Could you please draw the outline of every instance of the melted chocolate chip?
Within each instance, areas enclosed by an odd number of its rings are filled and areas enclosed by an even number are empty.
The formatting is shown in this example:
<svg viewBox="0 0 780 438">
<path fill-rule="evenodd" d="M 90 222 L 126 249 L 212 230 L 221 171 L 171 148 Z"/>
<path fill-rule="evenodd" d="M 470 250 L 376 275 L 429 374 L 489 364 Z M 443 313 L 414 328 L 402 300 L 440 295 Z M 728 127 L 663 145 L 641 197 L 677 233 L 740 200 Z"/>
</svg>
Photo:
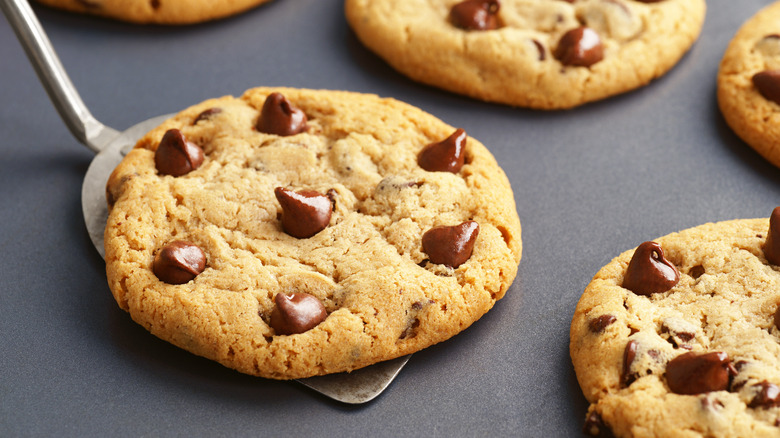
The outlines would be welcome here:
<svg viewBox="0 0 780 438">
<path fill-rule="evenodd" d="M 679 272 L 664 256 L 662 248 L 655 242 L 643 242 L 636 250 L 628 266 L 622 286 L 639 295 L 648 296 L 655 293 L 666 292 L 679 282 Z"/>
<path fill-rule="evenodd" d="M 593 319 L 589 323 L 589 328 L 591 332 L 596 333 L 600 333 L 604 331 L 608 326 L 612 324 L 616 321 L 616 317 L 612 315 L 606 314 Z"/>
<path fill-rule="evenodd" d="M 631 366 L 636 356 L 638 344 L 636 340 L 630 340 L 627 344 L 624 351 L 623 366 L 621 377 L 621 383 L 623 387 L 627 387 L 637 378 L 630 373 Z"/>
<path fill-rule="evenodd" d="M 222 109 L 218 107 L 213 107 L 203 111 L 196 117 L 192 123 L 194 125 L 201 121 L 211 119 L 213 116 L 221 113 Z"/>
<path fill-rule="evenodd" d="M 465 154 L 464 154 L 467 138 L 466 132 L 462 129 L 458 129 L 444 140 L 429 144 L 422 149 L 418 156 L 418 163 L 421 168 L 433 172 L 437 171 L 444 172 L 458 173 L 464 164 Z"/>
<path fill-rule="evenodd" d="M 206 259 L 204 252 L 197 246 L 189 242 L 183 241 L 174 241 L 167 244 L 155 255 L 153 263 L 153 273 L 162 281 L 171 284 L 183 284 L 188 282 L 193 279 L 205 269 Z"/>
<path fill-rule="evenodd" d="M 256 129 L 261 132 L 283 136 L 287 136 L 297 134 L 306 130 L 307 124 L 307 118 L 304 112 L 298 108 L 293 106 L 281 93 L 275 92 L 267 97 L 262 108 L 260 117 L 256 125 Z"/>
<path fill-rule="evenodd" d="M 198 168 L 203 163 L 204 157 L 203 150 L 197 145 L 188 141 L 178 129 L 170 129 L 164 135 L 155 153 L 155 165 L 159 173 L 164 175 L 181 176 L 186 174 Z"/>
<path fill-rule="evenodd" d="M 706 272 L 703 266 L 701 265 L 697 265 L 692 268 L 689 272 L 689 274 L 692 278 L 697 279 Z"/>
<path fill-rule="evenodd" d="M 691 341 L 695 336 L 695 333 L 683 332 L 677 332 L 673 334 L 683 342 L 687 342 Z"/>
<path fill-rule="evenodd" d="M 565 65 L 588 67 L 602 60 L 603 58 L 603 46 L 600 37 L 594 30 L 587 27 L 581 26 L 565 33 L 560 40 L 553 54 L 555 58 Z"/>
<path fill-rule="evenodd" d="M 773 211 L 770 218 L 768 234 L 763 248 L 764 254 L 768 262 L 774 265 L 780 265 L 780 207 L 776 207 Z"/>
<path fill-rule="evenodd" d="M 450 14 L 450 20 L 453 25 L 460 28 L 468 30 L 493 30 L 499 28 L 499 21 L 497 15 L 500 8 L 500 2 L 497 0 L 467 0 L 454 5 L 451 9 Z"/>
<path fill-rule="evenodd" d="M 583 433 L 586 435 L 596 437 L 610 438 L 614 436 L 613 434 L 602 418 L 597 412 L 594 411 L 587 415 L 583 428 Z"/>
<path fill-rule="evenodd" d="M 722 402 L 719 399 L 708 396 L 704 396 L 700 401 L 702 409 L 710 411 L 717 412 L 721 410 L 724 406 Z"/>
<path fill-rule="evenodd" d="M 767 70 L 755 74 L 752 78 L 753 85 L 764 98 L 773 102 L 780 104 L 780 70 Z"/>
<path fill-rule="evenodd" d="M 667 364 L 666 375 L 667 383 L 672 392 L 679 394 L 691 395 L 714 391 L 727 390 L 731 376 L 736 375 L 736 370 L 732 365 L 726 353 L 718 352 L 699 354 L 692 352 L 688 352 L 674 358 Z"/>
<path fill-rule="evenodd" d="M 151 0 L 150 3 L 151 7 L 156 10 L 161 6 L 161 4 L 160 0 Z"/>
<path fill-rule="evenodd" d="M 293 191 L 278 186 L 274 192 L 277 199 L 281 204 L 283 212 L 281 220 L 283 230 L 291 236 L 299 238 L 307 238 L 313 236 L 327 227 L 330 221 L 333 206 L 330 198 L 315 191 L 309 190 Z"/>
<path fill-rule="evenodd" d="M 270 325 L 278 335 L 288 335 L 302 333 L 313 328 L 326 319 L 327 312 L 323 304 L 315 297 L 306 293 L 296 293 L 289 295 L 278 293 L 273 297 L 276 305 L 270 316 Z"/>
<path fill-rule="evenodd" d="M 446 265 L 452 268 L 456 268 L 468 260 L 472 253 L 474 244 L 477 238 L 479 231 L 479 226 L 477 222 L 471 221 L 467 221 L 458 225 L 452 226 L 445 226 L 435 227 L 429 230 L 423 235 L 422 240 L 423 251 L 429 256 L 429 260 L 433 263 Z"/>
<path fill-rule="evenodd" d="M 758 388 L 758 392 L 749 404 L 749 407 L 754 408 L 766 408 L 780 406 L 780 387 L 765 380 L 753 386 Z"/>
<path fill-rule="evenodd" d="M 109 184 L 106 185 L 106 199 L 109 209 L 113 208 L 114 205 L 120 196 L 123 191 L 124 185 L 129 181 L 138 176 L 138 174 L 134 172 L 135 173 L 124 175 L 117 180 L 109 179 Z"/>
<path fill-rule="evenodd" d="M 546 51 L 543 45 L 538 40 L 534 39 L 533 38 L 532 42 L 535 46 L 539 54 L 538 59 L 540 61 L 544 61 L 546 58 Z"/>
<path fill-rule="evenodd" d="M 667 333 L 668 335 L 667 341 L 672 344 L 676 348 L 681 348 L 690 350 L 694 347 L 689 343 L 694 340 L 696 335 L 696 329 L 693 325 L 682 319 L 672 317 L 663 321 L 661 333 Z"/>
<path fill-rule="evenodd" d="M 399 339 L 404 339 L 413 338 L 417 335 L 416 331 L 420 324 L 419 318 L 414 318 L 408 326 L 404 330 L 399 337 Z"/>
<path fill-rule="evenodd" d="M 778 308 L 774 316 L 774 323 L 776 328 L 780 329 L 780 305 L 778 305 Z"/>
</svg>

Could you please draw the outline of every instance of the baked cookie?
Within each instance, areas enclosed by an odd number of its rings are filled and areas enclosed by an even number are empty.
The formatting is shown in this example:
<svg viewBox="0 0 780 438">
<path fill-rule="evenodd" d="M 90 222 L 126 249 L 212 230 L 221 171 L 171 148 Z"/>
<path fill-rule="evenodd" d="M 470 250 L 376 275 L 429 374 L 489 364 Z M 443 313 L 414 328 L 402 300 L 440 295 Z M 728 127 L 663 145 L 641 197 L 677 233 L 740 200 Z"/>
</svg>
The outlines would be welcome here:
<svg viewBox="0 0 780 438">
<path fill-rule="evenodd" d="M 599 271 L 587 287 L 578 304 L 571 325 L 570 352 L 579 383 L 590 405 L 584 431 L 594 435 L 610 431 L 617 436 L 658 437 L 692 436 L 725 437 L 780 436 L 780 260 L 780 210 L 778 206 L 769 219 L 748 219 L 706 224 L 666 236 L 620 255 Z"/>
<path fill-rule="evenodd" d="M 735 133 L 767 160 L 776 166 L 780 166 L 780 24 L 780 2 L 776 2 L 761 10 L 741 27 L 728 46 L 719 68 L 717 93 L 720 109 L 727 123 Z"/>
<path fill-rule="evenodd" d="M 190 24 L 222 18 L 240 13 L 264 3 L 270 0 L 136 0 L 132 1 L 122 0 L 36 0 L 41 4 L 78 13 L 98 15 L 124 21 L 142 24 L 158 24 L 173 25 Z"/>
<path fill-rule="evenodd" d="M 414 80 L 479 99 L 511 105 L 542 109 L 562 109 L 601 99 L 637 88 L 662 75 L 672 68 L 697 39 L 702 27 L 706 8 L 704 0 L 494 0 L 346 0 L 346 17 L 362 43 L 387 61 L 391 66 Z"/>
<path fill-rule="evenodd" d="M 521 253 L 520 225 L 510 184 L 491 154 L 481 143 L 415 107 L 393 100 L 349 92 L 256 88 L 239 98 L 223 97 L 190 107 L 144 136 L 111 175 L 106 188 L 110 211 L 105 234 L 108 283 L 119 305 L 151 333 L 182 348 L 248 374 L 279 379 L 299 378 L 351 370 L 404 355 L 450 338 L 484 315 L 504 294 L 515 277 Z"/>
</svg>

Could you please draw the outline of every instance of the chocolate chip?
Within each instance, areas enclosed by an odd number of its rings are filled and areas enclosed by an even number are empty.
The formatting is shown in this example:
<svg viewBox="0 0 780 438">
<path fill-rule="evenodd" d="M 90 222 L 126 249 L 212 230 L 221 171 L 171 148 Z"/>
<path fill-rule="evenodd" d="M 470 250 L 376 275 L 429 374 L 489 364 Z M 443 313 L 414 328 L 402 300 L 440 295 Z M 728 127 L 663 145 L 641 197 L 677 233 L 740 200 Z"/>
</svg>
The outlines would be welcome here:
<svg viewBox="0 0 780 438">
<path fill-rule="evenodd" d="M 306 130 L 307 124 L 307 118 L 304 112 L 300 109 L 294 106 L 280 93 L 274 92 L 267 97 L 262 108 L 261 113 L 256 125 L 256 129 L 261 132 L 283 136 L 287 136 L 297 134 Z"/>
<path fill-rule="evenodd" d="M 159 173 L 164 175 L 181 176 L 186 174 L 198 168 L 203 163 L 204 157 L 203 150 L 197 145 L 188 141 L 178 129 L 169 129 L 164 135 L 155 153 L 155 165 Z"/>
<path fill-rule="evenodd" d="M 778 305 L 778 308 L 774 316 L 774 323 L 776 328 L 780 329 L 780 305 Z"/>
<path fill-rule="evenodd" d="M 391 193 L 411 188 L 418 188 L 422 186 L 423 182 L 409 181 L 406 179 L 395 176 L 390 176 L 381 180 L 377 185 L 375 190 L 377 194 L 385 195 Z"/>
<path fill-rule="evenodd" d="M 171 284 L 183 284 L 188 282 L 193 279 L 205 269 L 206 259 L 204 252 L 197 246 L 187 241 L 174 241 L 163 246 L 154 257 L 153 264 L 153 273 L 162 281 Z"/>
<path fill-rule="evenodd" d="M 116 180 L 110 178 L 106 187 L 106 199 L 109 209 L 113 207 L 116 202 L 121 195 L 123 191 L 125 184 L 129 181 L 138 176 L 135 172 L 131 174 L 126 174 Z"/>
<path fill-rule="evenodd" d="M 770 217 L 768 234 L 763 248 L 764 254 L 768 262 L 774 265 L 780 265 L 780 207 L 776 207 L 773 211 Z"/>
<path fill-rule="evenodd" d="M 752 83 L 761 95 L 768 100 L 780 104 L 780 70 L 767 70 L 755 74 L 752 78 Z"/>
<path fill-rule="evenodd" d="M 499 21 L 497 15 L 500 8 L 500 2 L 497 0 L 467 0 L 454 5 L 451 9 L 450 14 L 450 20 L 453 25 L 460 28 L 468 30 L 493 30 L 499 28 Z"/>
<path fill-rule="evenodd" d="M 275 306 L 270 316 L 270 326 L 274 329 L 277 334 L 285 335 L 298 334 L 310 330 L 326 319 L 327 312 L 323 304 L 315 297 L 309 294 L 300 292 L 289 295 L 278 293 L 274 296 Z"/>
<path fill-rule="evenodd" d="M 636 356 L 638 345 L 637 341 L 631 339 L 627 344 L 624 350 L 623 365 L 621 376 L 621 383 L 623 387 L 628 387 L 636 378 L 636 376 L 630 373 L 631 366 Z"/>
<path fill-rule="evenodd" d="M 583 428 L 583 433 L 590 436 L 597 437 L 610 438 L 614 436 L 613 434 L 602 418 L 597 412 L 593 411 L 587 415 Z"/>
<path fill-rule="evenodd" d="M 538 40 L 534 39 L 533 38 L 532 42 L 535 46 L 539 54 L 538 59 L 540 61 L 544 61 L 546 58 L 546 51 L 543 45 Z"/>
<path fill-rule="evenodd" d="M 749 404 L 749 407 L 754 408 L 766 408 L 780 406 L 780 387 L 765 380 L 753 386 L 759 390 L 756 395 Z"/>
<path fill-rule="evenodd" d="M 589 323 L 589 328 L 591 332 L 595 333 L 599 333 L 604 332 L 605 328 L 612 324 L 616 321 L 616 317 L 612 315 L 606 314 L 593 319 Z"/>
<path fill-rule="evenodd" d="M 560 40 L 553 54 L 555 58 L 565 65 L 589 67 L 603 59 L 603 46 L 600 37 L 594 30 L 584 26 L 580 26 L 565 33 Z"/>
<path fill-rule="evenodd" d="M 690 269 L 689 274 L 692 278 L 697 279 L 706 272 L 702 265 L 697 265 L 693 267 Z"/>
<path fill-rule="evenodd" d="M 658 362 L 661 355 L 659 351 L 654 349 L 651 349 L 647 351 L 647 353 L 648 355 L 657 362 Z M 652 374 L 652 372 L 649 373 Z"/>
<path fill-rule="evenodd" d="M 437 264 L 442 264 L 454 268 L 458 267 L 469 259 L 472 253 L 473 247 L 479 232 L 479 226 L 477 222 L 471 221 L 467 221 L 458 225 L 452 226 L 445 226 L 435 227 L 425 232 L 422 238 L 423 251 L 428 255 L 431 262 Z"/>
<path fill-rule="evenodd" d="M 644 242 L 638 246 L 629 264 L 625 274 L 622 286 L 639 295 L 649 296 L 654 293 L 666 292 L 679 282 L 679 272 L 664 256 L 661 246 L 655 242 Z"/>
<path fill-rule="evenodd" d="M 278 186 L 274 192 L 277 199 L 281 204 L 283 212 L 281 220 L 283 230 L 291 236 L 299 238 L 308 238 L 325 229 L 329 224 L 332 212 L 332 204 L 330 199 L 316 191 L 310 190 L 293 191 Z"/>
<path fill-rule="evenodd" d="M 414 318 L 408 326 L 404 330 L 399 337 L 399 339 L 415 338 L 416 334 L 416 329 L 420 326 L 420 322 L 418 318 Z"/>
<path fill-rule="evenodd" d="M 458 173 L 464 164 L 465 157 L 464 152 L 467 139 L 467 135 L 463 129 L 458 129 L 444 140 L 426 145 L 420 152 L 418 156 L 418 163 L 421 168 L 433 172 L 437 171 L 444 172 Z"/>
<path fill-rule="evenodd" d="M 201 121 L 211 119 L 213 116 L 221 113 L 222 109 L 218 107 L 213 107 L 203 111 L 196 117 L 192 123 L 194 125 Z"/>
<path fill-rule="evenodd" d="M 151 0 L 150 3 L 151 7 L 156 10 L 161 6 L 161 4 L 160 0 Z"/>
<path fill-rule="evenodd" d="M 695 337 L 695 333 L 681 332 L 677 332 L 679 333 L 675 333 L 675 336 L 679 338 L 680 340 L 684 342 L 688 342 L 694 338 Z"/>
<path fill-rule="evenodd" d="M 670 317 L 663 320 L 661 334 L 668 334 L 667 341 L 671 343 L 676 348 L 681 348 L 690 350 L 694 347 L 689 343 L 695 339 L 697 326 L 681 318 L 674 317 Z"/>
<path fill-rule="evenodd" d="M 700 402 L 702 409 L 716 412 L 721 410 L 724 406 L 722 402 L 718 399 L 708 395 L 701 398 Z"/>
<path fill-rule="evenodd" d="M 691 395 L 728 389 L 731 376 L 736 374 L 736 370 L 732 365 L 726 353 L 718 352 L 699 354 L 692 352 L 688 352 L 674 358 L 667 364 L 666 375 L 667 383 L 672 392 L 679 394 Z"/>
</svg>

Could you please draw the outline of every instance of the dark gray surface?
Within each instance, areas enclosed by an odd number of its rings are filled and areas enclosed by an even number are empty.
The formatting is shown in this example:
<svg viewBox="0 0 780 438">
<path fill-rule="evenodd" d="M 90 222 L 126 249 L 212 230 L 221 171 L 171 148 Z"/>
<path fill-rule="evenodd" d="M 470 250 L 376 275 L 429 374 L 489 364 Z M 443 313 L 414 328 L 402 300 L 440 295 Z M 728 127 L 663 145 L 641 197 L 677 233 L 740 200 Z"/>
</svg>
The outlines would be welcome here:
<svg viewBox="0 0 780 438">
<path fill-rule="evenodd" d="M 417 354 L 386 393 L 366 406 L 354 407 L 334 403 L 297 384 L 247 377 L 172 347 L 146 333 L 116 306 L 106 285 L 103 263 L 87 237 L 80 209 L 81 180 L 93 155 L 70 136 L 45 94 L 6 21 L 0 19 L 0 332 L 4 340 L 0 361 L 0 436 L 473 436 L 477 435 L 578 436 L 586 407 L 568 357 L 568 325 L 579 295 L 597 270 L 615 256 L 645 240 L 710 221 L 767 216 L 780 202 L 780 173 L 740 141 L 726 127 L 715 103 L 715 78 L 721 55 L 739 25 L 768 0 L 711 1 L 703 34 L 690 53 L 665 77 L 629 94 L 567 112 L 538 112 L 482 103 L 415 84 L 396 73 L 362 47 L 345 24 L 341 0 L 278 0 L 250 12 L 221 22 L 182 28 L 143 27 L 35 8 L 76 87 L 98 120 L 120 130 L 148 117 L 173 112 L 210 97 L 233 94 L 258 85 L 343 89 L 391 96 L 418 106 L 479 139 L 492 150 L 512 181 L 523 229 L 524 250 L 518 277 L 506 296 L 488 315 L 459 336 Z"/>
</svg>

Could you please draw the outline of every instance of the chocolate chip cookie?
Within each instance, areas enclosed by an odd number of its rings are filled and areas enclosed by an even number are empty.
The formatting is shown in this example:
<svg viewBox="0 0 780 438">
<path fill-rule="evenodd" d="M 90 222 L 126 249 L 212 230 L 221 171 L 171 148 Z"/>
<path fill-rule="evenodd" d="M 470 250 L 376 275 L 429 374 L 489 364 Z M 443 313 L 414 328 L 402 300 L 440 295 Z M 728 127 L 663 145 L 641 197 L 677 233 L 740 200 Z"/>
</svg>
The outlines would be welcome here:
<svg viewBox="0 0 780 438">
<path fill-rule="evenodd" d="M 521 229 L 510 184 L 494 158 L 479 141 L 420 110 L 396 100 L 349 92 L 256 88 L 239 97 L 213 99 L 184 110 L 143 137 L 112 174 L 106 188 L 110 213 L 105 232 L 107 278 L 116 302 L 151 333 L 182 348 L 248 374 L 279 379 L 299 378 L 351 370 L 404 355 L 447 339 L 468 327 L 502 298 L 515 277 L 521 253 Z"/>
<path fill-rule="evenodd" d="M 270 0 L 136 0 L 132 1 L 120 0 L 36 0 L 40 3 L 53 7 L 79 13 L 103 16 L 119 20 L 141 24 L 158 24 L 175 25 L 190 24 L 222 18 L 240 13 L 264 3 Z"/>
<path fill-rule="evenodd" d="M 780 2 L 776 2 L 761 10 L 741 27 L 731 41 L 721 62 L 718 74 L 718 100 L 721 111 L 726 121 L 735 133 L 767 160 L 776 166 L 780 166 L 780 128 L 777 123 L 780 119 L 780 27 L 778 23 L 780 16 Z"/>
<path fill-rule="evenodd" d="M 584 430 L 593 435 L 610 432 L 618 436 L 780 436 L 780 278 L 780 210 L 778 206 L 769 218 L 736 220 L 702 225 L 647 242 L 618 256 L 596 274 L 579 301 L 571 325 L 570 352 L 579 383 L 590 404 Z"/>
<path fill-rule="evenodd" d="M 346 14 L 348 21 L 363 44 L 383 58 L 393 67 L 414 80 L 479 99 L 511 105 L 542 109 L 564 109 L 601 99 L 637 88 L 664 74 L 676 64 L 698 38 L 704 19 L 706 6 L 704 0 L 389 0 L 346 0 Z"/>
</svg>

